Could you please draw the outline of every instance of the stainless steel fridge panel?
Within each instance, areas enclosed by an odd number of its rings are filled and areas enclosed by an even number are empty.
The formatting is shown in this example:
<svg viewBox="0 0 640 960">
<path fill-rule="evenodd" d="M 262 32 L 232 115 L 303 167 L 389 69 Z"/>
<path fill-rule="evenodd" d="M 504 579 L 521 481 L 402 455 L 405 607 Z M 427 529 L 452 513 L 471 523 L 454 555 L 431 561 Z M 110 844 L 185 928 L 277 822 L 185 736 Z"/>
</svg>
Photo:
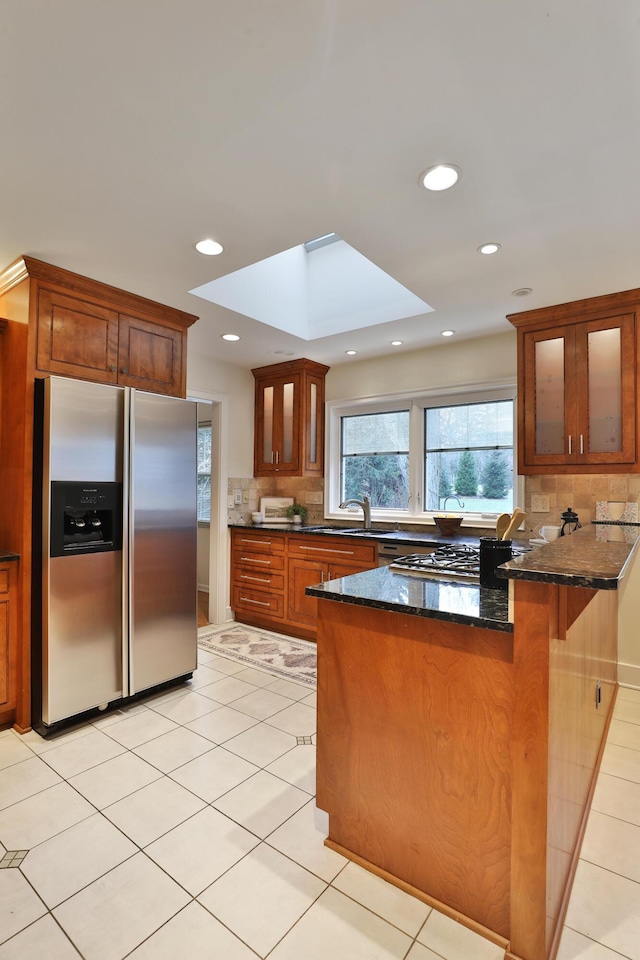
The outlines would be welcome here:
<svg viewBox="0 0 640 960">
<path fill-rule="evenodd" d="M 130 475 L 129 579 L 130 587 L 130 694 L 196 670 L 197 654 L 197 573 L 196 569 L 197 525 L 196 499 L 197 491 L 197 406 L 195 402 L 134 391 L 131 396 L 130 448 L 131 452 Z"/>
<path fill-rule="evenodd" d="M 122 553 L 114 552 L 50 558 L 48 580 L 48 630 L 47 643 L 43 645 L 43 690 L 42 721 L 48 725 L 122 697 Z"/>
<path fill-rule="evenodd" d="M 122 458 L 124 388 L 58 377 L 50 377 L 45 382 L 45 448 L 48 452 L 48 475 L 45 480 L 112 482 L 122 480 Z"/>
</svg>

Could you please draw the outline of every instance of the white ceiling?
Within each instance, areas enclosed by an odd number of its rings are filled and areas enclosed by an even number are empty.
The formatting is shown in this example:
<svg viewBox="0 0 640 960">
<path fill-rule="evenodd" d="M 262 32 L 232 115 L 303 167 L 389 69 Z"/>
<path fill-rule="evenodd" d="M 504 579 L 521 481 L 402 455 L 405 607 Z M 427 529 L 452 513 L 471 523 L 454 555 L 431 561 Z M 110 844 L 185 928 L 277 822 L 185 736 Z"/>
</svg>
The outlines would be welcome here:
<svg viewBox="0 0 640 960">
<path fill-rule="evenodd" d="M 190 348 L 216 359 L 249 366 L 275 362 L 290 354 L 333 364 L 350 361 L 343 351 L 357 349 L 359 358 L 386 354 L 392 339 L 404 340 L 402 351 L 441 342 L 440 330 L 454 328 L 458 339 L 509 330 L 506 313 L 640 286 L 640 2 L 634 0 L 180 0 L 7 0 L 0 12 L 0 184 L 0 268 L 27 254 L 201 316 L 190 332 Z M 332 231 L 434 308 L 432 313 L 308 342 L 188 294 L 195 287 Z M 449 192 L 429 193 L 417 185 L 420 172 L 440 160 L 460 166 L 463 179 Z M 192 245 L 205 236 L 225 244 L 221 257 L 202 257 Z M 491 240 L 503 245 L 492 258 L 477 254 L 477 246 Z M 241 334 L 235 345 L 219 339 L 225 331 Z M 529 298 L 513 297 L 514 288 L 532 287 Z"/>
</svg>

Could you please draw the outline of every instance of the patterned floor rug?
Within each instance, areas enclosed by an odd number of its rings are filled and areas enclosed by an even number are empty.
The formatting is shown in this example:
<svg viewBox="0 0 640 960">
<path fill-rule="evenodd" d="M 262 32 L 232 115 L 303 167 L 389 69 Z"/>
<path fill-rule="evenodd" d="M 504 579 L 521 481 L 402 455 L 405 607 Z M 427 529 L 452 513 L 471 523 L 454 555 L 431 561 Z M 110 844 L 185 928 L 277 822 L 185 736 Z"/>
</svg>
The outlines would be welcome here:
<svg viewBox="0 0 640 960">
<path fill-rule="evenodd" d="M 234 623 L 226 626 L 214 628 L 209 632 L 204 632 L 198 636 L 198 646 L 213 653 L 218 653 L 249 665 L 261 668 L 281 677 L 312 687 L 316 686 L 317 673 L 316 666 L 316 645 L 311 642 L 288 637 L 242 624 Z"/>
</svg>

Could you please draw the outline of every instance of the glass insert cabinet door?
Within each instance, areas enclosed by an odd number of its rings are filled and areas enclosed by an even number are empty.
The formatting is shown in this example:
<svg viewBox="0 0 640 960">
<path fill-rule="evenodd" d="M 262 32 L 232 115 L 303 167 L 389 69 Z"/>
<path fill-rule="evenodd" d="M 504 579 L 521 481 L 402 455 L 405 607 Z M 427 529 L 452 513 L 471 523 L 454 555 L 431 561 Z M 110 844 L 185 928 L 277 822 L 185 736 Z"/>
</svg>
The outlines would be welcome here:
<svg viewBox="0 0 640 960">
<path fill-rule="evenodd" d="M 579 323 L 545 330 L 527 332 L 524 336 L 524 458 L 527 465 L 628 463 L 635 461 L 635 322 L 633 314 Z"/>
<path fill-rule="evenodd" d="M 275 473 L 298 469 L 299 453 L 296 441 L 298 426 L 299 383 L 297 377 L 288 378 L 275 378 L 269 383 L 260 383 L 257 398 L 257 421 L 260 425 L 260 441 L 259 448 L 261 461 L 259 465 L 263 471 L 271 471 Z"/>
</svg>

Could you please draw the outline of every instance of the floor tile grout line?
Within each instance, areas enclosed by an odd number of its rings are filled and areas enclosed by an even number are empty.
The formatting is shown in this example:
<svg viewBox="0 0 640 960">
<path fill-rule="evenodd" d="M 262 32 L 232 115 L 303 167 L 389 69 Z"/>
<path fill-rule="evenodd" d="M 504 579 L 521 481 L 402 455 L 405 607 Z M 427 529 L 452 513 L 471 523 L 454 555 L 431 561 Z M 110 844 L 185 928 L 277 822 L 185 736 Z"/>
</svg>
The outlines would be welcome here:
<svg viewBox="0 0 640 960">
<path fill-rule="evenodd" d="M 312 904 L 310 904 L 301 916 L 297 919 L 295 923 L 288 928 L 278 942 L 279 944 L 283 938 L 283 937 L 287 936 L 300 920 L 308 911 L 315 902 L 317 902 L 317 899 L 325 893 L 330 887 L 339 894 L 345 897 L 355 903 L 361 908 L 372 914 L 377 917 L 382 921 L 387 924 L 388 924 L 401 932 L 404 936 L 408 937 L 411 942 L 407 951 L 407 954 L 411 950 L 413 945 L 417 940 L 417 938 L 424 927 L 428 919 L 431 912 L 428 914 L 416 935 L 413 937 L 405 931 L 398 927 L 392 922 L 381 916 L 369 907 L 353 897 L 349 894 L 345 893 L 337 888 L 334 884 L 337 879 L 344 871 L 348 867 L 348 863 L 343 864 L 339 871 L 338 871 L 336 875 L 332 880 L 328 881 L 314 873 L 302 864 L 298 863 L 298 861 L 293 858 L 288 856 L 288 855 L 283 853 L 276 848 L 269 842 L 269 838 L 279 829 L 283 826 L 306 806 L 314 802 L 315 795 L 309 793 L 308 798 L 302 806 L 298 810 L 291 813 L 289 817 L 288 817 L 280 824 L 276 827 L 265 837 L 261 837 L 254 834 L 256 837 L 257 842 L 253 850 L 259 849 L 259 847 L 263 844 L 267 846 L 271 849 L 274 849 L 280 855 L 285 857 L 302 869 L 308 872 L 312 875 L 316 877 L 321 881 L 323 885 L 323 889 L 321 893 L 315 899 Z M 211 741 L 212 745 L 211 750 L 205 752 L 205 756 L 217 747 L 223 746 L 224 749 L 224 743 L 228 743 L 229 741 L 234 739 L 236 737 L 232 737 L 222 743 L 222 744 Z M 135 752 L 136 747 L 129 747 L 119 744 L 124 747 L 123 753 L 118 756 L 123 755 L 128 752 L 132 754 L 137 757 L 138 756 Z M 155 767 L 159 774 L 159 778 L 171 778 L 171 771 L 167 772 L 162 771 Z M 139 851 L 145 854 L 150 861 L 151 857 L 146 853 L 146 849 L 141 847 L 133 841 L 135 846 L 137 847 Z M 191 894 L 184 888 L 182 888 L 189 897 L 190 898 L 189 903 L 196 901 L 197 903 L 197 897 L 195 897 Z M 252 729 L 256 726 L 258 726 L 262 723 L 268 723 L 268 717 L 264 720 L 258 720 L 257 723 L 246 729 Z M 280 755 L 280 757 L 286 755 L 292 751 L 297 744 L 294 744 L 286 750 L 285 753 Z M 246 943 L 239 935 L 234 932 L 236 931 L 231 930 L 232 934 L 243 943 Z M 189 727 L 182 723 L 178 723 L 174 721 L 177 726 L 185 729 L 189 729 Z M 199 796 L 199 799 L 207 805 L 201 809 L 206 809 L 206 806 L 214 806 L 215 801 L 208 804 L 203 800 Z M 284 783 L 290 786 L 297 786 L 291 783 L 283 778 L 279 777 L 277 779 L 282 779 Z M 222 811 L 217 811 L 228 819 L 232 820 L 232 821 L 237 823 L 237 821 L 233 821 L 233 818 L 229 818 L 227 814 L 222 814 Z M 262 764 L 256 769 L 261 770 L 266 770 L 266 766 Z M 248 851 L 240 860 L 235 862 L 239 862 L 251 853 L 253 851 Z M 247 948 L 253 953 L 257 952 L 247 944 Z M 287 734 L 287 736 L 295 736 L 287 731 L 279 731 Z M 267 956 L 276 948 L 277 944 L 275 944 L 271 949 L 267 955 Z M 166 873 L 160 865 L 155 863 L 155 861 L 152 861 L 154 864 Z M 96 808 L 96 812 L 102 814 L 104 817 L 103 811 Z M 232 864 L 225 873 L 236 865 Z M 243 824 L 239 824 L 243 829 L 247 829 Z M 179 883 L 175 878 L 171 877 L 174 882 Z M 166 924 L 168 920 L 158 928 L 159 929 Z M 274 727 L 274 729 L 280 730 L 280 728 Z M 110 761 L 106 760 L 102 762 L 106 763 Z M 131 837 L 127 837 L 128 840 L 131 841 Z M 272 763 L 276 761 L 273 760 L 268 763 Z M 135 856 L 135 853 L 132 853 L 131 856 Z M 192 816 L 196 816 L 198 814 L 192 814 Z M 187 822 L 188 818 L 182 823 Z M 152 710 L 153 708 L 149 707 L 148 709 Z M 233 753 L 233 751 L 229 750 L 230 753 Z M 69 782 L 64 778 L 61 779 L 65 779 L 65 782 Z M 217 917 L 215 918 L 222 923 Z M 73 787 L 73 784 L 69 784 L 69 785 Z M 185 909 L 187 905 L 181 909 Z M 263 689 L 261 686 L 259 689 Z M 273 776 L 277 776 L 275 773 Z M 199 897 L 202 894 L 198 894 Z M 190 692 L 195 692 L 194 690 Z M 149 740 L 145 742 L 150 742 Z M 143 757 L 139 759 L 144 759 Z M 149 762 L 148 760 L 144 762 Z M 149 764 L 152 766 L 154 764 Z M 95 769 L 94 767 L 90 769 Z M 179 769 L 178 767 L 174 769 Z M 244 780 L 240 782 L 245 782 Z M 297 789 L 302 789 L 301 787 Z M 169 876 L 171 874 L 166 874 Z M 216 914 L 211 914 L 214 916 Z M 240 734 L 235 735 L 239 736 Z M 109 819 L 105 817 L 105 819 Z M 217 881 L 213 881 L 214 883 Z M 127 836 L 126 834 L 123 835 Z M 225 924 L 222 925 L 226 926 Z M 120 741 L 114 741 L 119 742 Z"/>
<path fill-rule="evenodd" d="M 589 818 L 593 812 L 594 813 L 606 817 L 611 820 L 636 828 L 640 831 L 640 822 L 632 821 L 618 815 L 610 813 L 607 811 L 598 809 L 592 806 L 589 812 Z"/>
<path fill-rule="evenodd" d="M 640 899 L 640 878 L 636 879 L 632 877 L 629 877 L 610 867 L 581 855 L 579 861 L 589 864 L 605 871 L 609 874 L 630 882 L 635 884 L 639 888 L 638 893 L 639 901 Z"/>
<path fill-rule="evenodd" d="M 563 929 L 569 929 L 573 932 L 586 939 L 591 943 L 601 946 L 610 951 L 615 957 L 619 957 L 623 960 L 634 960 L 626 954 L 623 954 L 611 947 L 601 941 L 595 940 L 590 935 L 571 926 L 565 923 Z"/>
</svg>

